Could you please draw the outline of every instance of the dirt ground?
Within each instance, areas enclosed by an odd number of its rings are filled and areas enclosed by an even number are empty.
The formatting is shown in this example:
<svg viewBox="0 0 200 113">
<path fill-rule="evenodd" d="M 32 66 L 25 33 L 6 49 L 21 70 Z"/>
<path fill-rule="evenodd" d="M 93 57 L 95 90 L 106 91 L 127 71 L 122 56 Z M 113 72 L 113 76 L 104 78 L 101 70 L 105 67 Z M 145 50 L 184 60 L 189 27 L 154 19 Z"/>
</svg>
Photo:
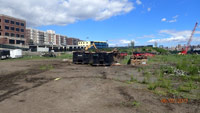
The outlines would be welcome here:
<svg viewBox="0 0 200 113">
<path fill-rule="evenodd" d="M 130 66 L 116 66 L 106 67 L 102 66 L 98 67 L 93 67 L 89 65 L 76 65 L 71 63 L 67 61 L 57 60 L 21 60 L 19 61 L 15 60 L 13 61 L 1 61 L 0 64 L 0 113 L 137 113 L 135 112 L 144 113 L 167 113 L 171 112 L 178 113 L 200 113 L 200 101 L 196 102 L 190 101 L 190 99 L 188 103 L 161 103 L 161 99 L 167 97 L 162 97 L 155 94 L 148 90 L 144 84 L 134 83 L 132 84 L 128 84 L 124 81 L 130 80 L 132 75 L 139 77 L 140 75 L 136 69 Z M 43 69 L 42 67 L 51 65 L 53 67 L 49 69 Z"/>
</svg>

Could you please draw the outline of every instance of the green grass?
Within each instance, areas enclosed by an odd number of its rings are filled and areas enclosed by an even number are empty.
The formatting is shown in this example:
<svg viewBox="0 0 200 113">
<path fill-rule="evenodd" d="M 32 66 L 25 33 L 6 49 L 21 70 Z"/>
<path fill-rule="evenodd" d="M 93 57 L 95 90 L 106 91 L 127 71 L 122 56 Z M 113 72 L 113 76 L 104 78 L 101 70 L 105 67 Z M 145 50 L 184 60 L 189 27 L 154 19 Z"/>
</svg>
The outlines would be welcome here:
<svg viewBox="0 0 200 113">
<path fill-rule="evenodd" d="M 135 101 L 134 101 L 130 104 L 133 106 L 139 107 L 138 106 L 141 104 L 139 102 Z"/>
<path fill-rule="evenodd" d="M 154 93 L 161 95 L 165 95 L 168 94 L 176 96 L 180 96 L 195 99 L 200 99 L 200 96 L 199 98 L 198 94 L 192 92 L 192 90 L 200 91 L 200 88 L 197 86 L 200 86 L 200 56 L 198 55 L 157 55 L 154 57 L 150 58 L 148 62 L 149 66 L 148 65 L 149 70 L 147 71 L 152 72 L 153 72 L 152 76 L 154 76 L 158 78 L 156 82 L 147 84 L 147 88 L 150 90 L 154 90 Z M 167 91 L 156 91 L 158 87 L 159 87 L 166 90 Z"/>
<path fill-rule="evenodd" d="M 180 96 L 180 92 L 178 90 L 174 89 L 169 89 L 168 92 L 168 94 L 171 94 L 175 96 Z"/>
<path fill-rule="evenodd" d="M 151 83 L 149 84 L 148 85 L 148 89 L 151 90 L 155 90 L 157 86 L 155 83 Z"/>
<path fill-rule="evenodd" d="M 53 69 L 53 66 L 51 65 L 42 65 L 42 67 L 41 65 L 39 69 L 42 70 L 49 70 Z"/>
<path fill-rule="evenodd" d="M 159 90 L 155 90 L 154 93 L 161 96 L 166 96 L 167 94 L 167 92 L 165 91 Z"/>
<path fill-rule="evenodd" d="M 122 64 L 127 65 L 130 59 L 130 58 L 129 54 L 128 56 L 124 56 L 126 57 L 119 62 Z"/>
<path fill-rule="evenodd" d="M 72 59 L 73 55 L 74 54 L 70 54 L 64 53 L 65 54 L 58 55 L 55 57 L 42 57 L 38 55 L 34 55 L 30 56 L 26 55 L 21 58 L 14 59 L 10 59 L 2 60 L 3 61 L 7 61 L 20 60 L 35 60 L 48 59 Z"/>
<path fill-rule="evenodd" d="M 63 53 L 65 54 L 61 54 L 61 55 L 56 57 L 56 58 L 61 59 L 72 59 L 73 58 L 73 54 L 69 54 Z"/>
</svg>

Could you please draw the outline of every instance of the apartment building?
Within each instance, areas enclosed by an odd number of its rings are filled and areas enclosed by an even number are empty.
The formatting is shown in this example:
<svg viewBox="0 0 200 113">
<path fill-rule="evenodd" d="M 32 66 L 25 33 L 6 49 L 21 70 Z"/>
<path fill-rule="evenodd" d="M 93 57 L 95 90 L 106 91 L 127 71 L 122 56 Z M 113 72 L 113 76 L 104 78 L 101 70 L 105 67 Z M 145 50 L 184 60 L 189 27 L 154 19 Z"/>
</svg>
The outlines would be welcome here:
<svg viewBox="0 0 200 113">
<path fill-rule="evenodd" d="M 28 29 L 30 28 L 26 29 L 26 31 L 27 43 L 33 45 L 31 43 L 40 45 L 44 44 L 44 33 L 45 32 L 34 29 Z"/>
<path fill-rule="evenodd" d="M 35 29 L 27 28 L 26 31 L 27 40 L 28 38 L 30 43 L 30 40 L 33 41 L 34 46 L 35 45 L 47 45 L 62 46 L 66 46 L 67 44 L 67 36 L 64 36 L 56 34 L 55 31 L 51 30 L 49 30 L 45 31 L 47 32 L 38 30 Z"/>
<path fill-rule="evenodd" d="M 21 19 L 16 18 L 5 15 L 1 15 L 0 13 L 0 44 L 12 45 L 13 46 L 26 45 L 26 32 L 25 34 L 26 30 L 26 21 Z"/>
</svg>

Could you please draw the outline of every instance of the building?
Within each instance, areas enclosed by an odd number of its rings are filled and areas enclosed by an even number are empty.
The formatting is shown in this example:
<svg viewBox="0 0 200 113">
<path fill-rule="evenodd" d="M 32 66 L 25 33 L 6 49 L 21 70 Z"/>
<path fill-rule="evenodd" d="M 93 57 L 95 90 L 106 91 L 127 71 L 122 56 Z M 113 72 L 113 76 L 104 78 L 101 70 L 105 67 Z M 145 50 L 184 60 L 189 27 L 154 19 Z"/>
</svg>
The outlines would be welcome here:
<svg viewBox="0 0 200 113">
<path fill-rule="evenodd" d="M 78 45 L 78 42 L 82 40 L 75 38 L 67 38 L 67 45 Z"/>
<path fill-rule="evenodd" d="M 35 45 L 33 44 L 38 45 L 43 45 L 45 41 L 44 36 L 45 36 L 45 32 L 34 29 L 31 29 L 30 28 L 26 29 L 26 31 L 27 43 L 30 45 Z"/>
<path fill-rule="evenodd" d="M 26 35 L 26 21 L 21 19 L 16 18 L 4 15 L 0 15 L 0 44 L 4 44 L 12 46 L 18 46 L 16 47 L 20 46 L 21 47 L 26 45 L 26 37 L 25 39 Z"/>
<path fill-rule="evenodd" d="M 97 48 L 107 48 L 108 47 L 108 43 L 104 41 L 79 41 L 78 44 L 80 46 L 87 47 L 85 46 L 92 45 L 94 43 Z"/>
<path fill-rule="evenodd" d="M 80 46 L 85 47 L 91 45 L 91 41 L 79 41 L 78 44 Z"/>
<path fill-rule="evenodd" d="M 47 45 L 56 45 L 56 39 L 55 41 L 56 37 L 55 39 L 56 36 L 55 31 L 51 30 L 47 30 L 47 32 L 45 32 L 44 39 L 45 39 L 44 44 Z"/>
<path fill-rule="evenodd" d="M 28 28 L 27 27 L 26 32 L 27 39 L 30 45 L 47 45 L 51 46 L 49 45 L 53 46 L 51 45 L 58 46 L 66 46 L 67 44 L 67 36 L 64 36 L 56 34 L 55 31 L 49 30 L 45 31 L 47 32 L 34 29 Z M 30 44 L 31 41 L 34 44 Z"/>
</svg>

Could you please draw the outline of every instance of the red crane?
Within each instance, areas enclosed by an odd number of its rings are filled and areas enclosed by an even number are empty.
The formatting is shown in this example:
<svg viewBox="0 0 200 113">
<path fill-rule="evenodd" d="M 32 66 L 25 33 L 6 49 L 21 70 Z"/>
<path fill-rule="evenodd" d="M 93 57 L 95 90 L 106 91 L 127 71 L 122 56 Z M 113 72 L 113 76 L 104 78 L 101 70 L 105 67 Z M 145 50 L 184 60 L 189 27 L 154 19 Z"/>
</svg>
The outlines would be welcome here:
<svg viewBox="0 0 200 113">
<path fill-rule="evenodd" d="M 192 40 L 192 38 L 194 34 L 198 24 L 198 22 L 196 22 L 195 26 L 190 37 L 186 47 L 187 48 L 183 49 L 182 53 L 181 51 L 181 54 L 186 55 L 188 51 L 190 44 Z"/>
</svg>

